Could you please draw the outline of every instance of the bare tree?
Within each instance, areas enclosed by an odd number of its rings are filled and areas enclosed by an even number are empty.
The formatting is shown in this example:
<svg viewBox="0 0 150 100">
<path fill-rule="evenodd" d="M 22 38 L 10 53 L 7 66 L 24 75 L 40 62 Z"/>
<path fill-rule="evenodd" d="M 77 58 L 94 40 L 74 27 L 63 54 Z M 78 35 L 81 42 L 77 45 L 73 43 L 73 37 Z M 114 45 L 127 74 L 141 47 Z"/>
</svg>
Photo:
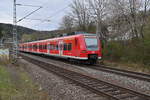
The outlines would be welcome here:
<svg viewBox="0 0 150 100">
<path fill-rule="evenodd" d="M 89 12 L 88 7 L 85 1 L 84 0 L 80 1 L 82 0 L 74 0 L 71 6 L 72 10 L 71 14 L 74 19 L 75 22 L 74 23 L 78 24 L 75 26 L 80 26 L 78 28 L 83 31 L 88 31 L 88 29 L 91 23 L 92 22 L 90 13 Z"/>
<path fill-rule="evenodd" d="M 147 12 L 150 6 L 150 0 L 144 0 L 144 2 L 142 2 L 143 4 L 142 3 L 143 7 L 142 5 L 143 9 L 142 7 L 143 11 L 141 14 L 141 21 L 140 34 L 143 39 L 144 37 L 144 33 L 143 33 L 145 25 L 146 25 L 147 17 L 148 19 L 147 13 L 149 12 Z"/>
<path fill-rule="evenodd" d="M 117 33 L 119 33 L 121 35 L 122 33 L 127 34 L 125 33 L 130 33 L 132 39 L 134 37 L 138 38 L 140 37 L 144 38 L 143 29 L 144 29 L 147 17 L 146 18 L 147 11 L 149 7 L 149 5 L 148 5 L 150 0 L 144 0 L 146 1 L 140 0 L 113 0 L 110 2 L 112 9 L 111 8 L 112 15 L 111 17 L 115 19 L 114 22 L 113 27 L 117 25 L 118 26 Z"/>
<path fill-rule="evenodd" d="M 91 12 L 92 12 L 92 14 L 96 16 L 96 20 L 95 20 L 97 24 L 97 31 L 96 29 L 97 32 L 96 33 L 99 38 L 102 39 L 106 40 L 107 36 L 107 32 L 106 27 L 103 22 L 103 20 L 106 16 L 107 14 L 107 10 L 108 0 L 88 0 Z"/>
<path fill-rule="evenodd" d="M 109 24 L 112 29 L 111 34 L 111 36 L 116 37 L 122 37 L 122 39 L 127 38 L 128 38 L 127 35 L 128 32 L 129 34 L 130 30 L 130 23 L 129 16 L 129 12 L 128 8 L 129 9 L 127 5 L 128 5 L 128 2 L 124 0 L 110 0 L 109 3 L 109 9 L 110 7 L 109 13 L 110 17 Z"/>
<path fill-rule="evenodd" d="M 60 28 L 60 29 L 65 30 L 68 32 L 72 32 L 73 28 L 74 20 L 71 16 L 67 15 L 65 15 L 62 20 L 62 22 Z"/>
</svg>

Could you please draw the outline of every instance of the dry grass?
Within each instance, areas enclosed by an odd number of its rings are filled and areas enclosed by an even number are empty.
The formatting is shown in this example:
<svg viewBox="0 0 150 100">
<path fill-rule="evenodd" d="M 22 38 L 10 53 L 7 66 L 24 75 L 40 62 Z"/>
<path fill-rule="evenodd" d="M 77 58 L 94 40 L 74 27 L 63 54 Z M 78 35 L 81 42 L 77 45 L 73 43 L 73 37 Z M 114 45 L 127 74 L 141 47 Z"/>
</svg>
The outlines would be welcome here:
<svg viewBox="0 0 150 100">
<path fill-rule="evenodd" d="M 2 65 L 6 65 L 10 63 L 10 61 L 9 56 L 5 55 L 0 55 L 0 64 Z"/>
<path fill-rule="evenodd" d="M 4 67 L 6 66 L 0 64 L 0 100 L 50 100 L 49 96 L 48 95 L 45 91 L 41 89 L 39 85 L 36 84 L 31 80 L 26 72 L 24 72 L 24 70 L 19 67 L 15 68 L 11 69 L 13 68 Z M 11 67 L 13 67 L 12 65 Z"/>
<path fill-rule="evenodd" d="M 150 66 L 146 66 L 142 64 L 138 63 L 140 64 L 135 63 L 137 64 L 133 63 L 128 63 L 120 62 L 116 62 L 106 61 L 105 59 L 104 64 L 109 66 L 112 67 L 116 67 L 122 69 L 129 70 L 133 71 L 146 73 L 150 74 Z"/>
</svg>

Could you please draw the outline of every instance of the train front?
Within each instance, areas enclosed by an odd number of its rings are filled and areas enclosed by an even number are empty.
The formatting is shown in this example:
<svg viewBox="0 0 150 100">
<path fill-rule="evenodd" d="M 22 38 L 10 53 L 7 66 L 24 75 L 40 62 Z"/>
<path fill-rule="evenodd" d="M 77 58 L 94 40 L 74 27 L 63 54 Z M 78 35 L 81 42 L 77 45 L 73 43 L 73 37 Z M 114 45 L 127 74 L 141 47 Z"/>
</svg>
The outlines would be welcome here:
<svg viewBox="0 0 150 100">
<path fill-rule="evenodd" d="M 101 44 L 100 40 L 95 36 L 97 35 L 84 35 L 85 47 L 86 51 L 85 49 L 85 52 L 88 59 L 88 61 L 90 64 L 94 64 L 98 61 L 97 60 L 102 58 L 102 51 Z"/>
</svg>

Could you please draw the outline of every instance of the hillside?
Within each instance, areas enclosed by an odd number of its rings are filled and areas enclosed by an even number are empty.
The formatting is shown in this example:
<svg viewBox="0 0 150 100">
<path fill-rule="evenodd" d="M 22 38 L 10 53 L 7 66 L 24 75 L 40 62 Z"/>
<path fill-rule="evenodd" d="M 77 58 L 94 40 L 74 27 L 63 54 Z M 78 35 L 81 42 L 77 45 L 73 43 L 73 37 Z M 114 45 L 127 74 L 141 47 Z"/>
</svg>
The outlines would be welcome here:
<svg viewBox="0 0 150 100">
<path fill-rule="evenodd" d="M 59 30 L 47 31 L 40 31 L 28 28 L 22 26 L 18 26 L 17 28 L 19 41 L 22 42 L 32 41 L 44 39 L 51 38 L 56 36 L 60 33 L 62 33 L 64 32 Z M 7 38 L 11 38 L 12 36 L 12 30 L 13 26 L 10 24 L 8 24 L 0 23 L 0 38 L 3 37 Z"/>
<path fill-rule="evenodd" d="M 13 26 L 10 24 L 8 24 L 0 23 L 0 25 L 2 32 L 5 37 L 11 37 L 12 30 Z M 18 36 L 20 37 L 24 34 L 31 34 L 37 31 L 29 28 L 28 28 L 20 26 L 18 26 Z"/>
</svg>

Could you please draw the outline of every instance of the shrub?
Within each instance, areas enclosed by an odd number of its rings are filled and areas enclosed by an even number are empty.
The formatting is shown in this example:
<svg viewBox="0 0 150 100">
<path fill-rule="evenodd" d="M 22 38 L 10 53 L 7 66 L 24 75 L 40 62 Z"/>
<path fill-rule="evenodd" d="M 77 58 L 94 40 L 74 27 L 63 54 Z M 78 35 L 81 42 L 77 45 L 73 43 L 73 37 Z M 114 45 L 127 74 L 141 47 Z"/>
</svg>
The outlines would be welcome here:
<svg viewBox="0 0 150 100">
<path fill-rule="evenodd" d="M 113 61 L 120 61 L 127 62 L 140 63 L 146 65 L 150 65 L 150 36 L 148 36 L 143 40 L 132 40 L 132 42 L 130 41 L 111 41 L 107 43 L 103 49 L 104 60 L 105 59 Z"/>
</svg>

